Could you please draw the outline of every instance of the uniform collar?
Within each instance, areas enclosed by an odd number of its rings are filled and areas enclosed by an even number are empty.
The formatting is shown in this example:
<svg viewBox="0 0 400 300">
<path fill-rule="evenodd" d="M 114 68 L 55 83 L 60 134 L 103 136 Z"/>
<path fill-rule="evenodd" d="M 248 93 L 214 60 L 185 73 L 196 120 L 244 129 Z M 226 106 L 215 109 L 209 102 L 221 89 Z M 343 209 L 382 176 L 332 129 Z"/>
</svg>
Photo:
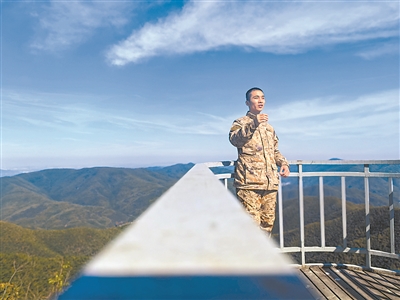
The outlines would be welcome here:
<svg viewBox="0 0 400 300">
<path fill-rule="evenodd" d="M 256 114 L 251 113 L 253 112 L 248 111 L 246 115 L 247 116 L 254 119 L 255 118 L 257 117 Z"/>
</svg>

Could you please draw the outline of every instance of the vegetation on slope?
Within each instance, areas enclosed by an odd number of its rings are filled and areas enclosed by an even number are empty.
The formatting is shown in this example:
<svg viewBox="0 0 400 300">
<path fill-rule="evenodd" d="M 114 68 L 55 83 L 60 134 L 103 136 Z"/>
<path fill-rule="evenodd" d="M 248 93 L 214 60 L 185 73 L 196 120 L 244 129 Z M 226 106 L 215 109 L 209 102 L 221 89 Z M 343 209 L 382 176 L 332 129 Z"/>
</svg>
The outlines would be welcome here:
<svg viewBox="0 0 400 300">
<path fill-rule="evenodd" d="M 76 228 L 57 230 L 30 229 L 6 222 L 0 222 L 1 239 L 0 258 L 0 294 L 8 295 L 6 299 L 41 299 L 48 298 L 54 295 L 67 285 L 77 275 L 84 264 L 115 236 L 121 232 L 121 228 L 98 229 L 90 228 Z"/>
<path fill-rule="evenodd" d="M 2 194 L 2 216 L 3 220 L 31 228 L 59 229 L 74 227 L 83 227 L 106 228 L 112 227 L 118 224 L 130 222 L 135 219 L 194 165 L 186 164 L 160 168 L 136 169 L 112 168 L 93 168 L 77 170 L 69 169 L 51 169 L 8 177 L 1 178 Z"/>
</svg>

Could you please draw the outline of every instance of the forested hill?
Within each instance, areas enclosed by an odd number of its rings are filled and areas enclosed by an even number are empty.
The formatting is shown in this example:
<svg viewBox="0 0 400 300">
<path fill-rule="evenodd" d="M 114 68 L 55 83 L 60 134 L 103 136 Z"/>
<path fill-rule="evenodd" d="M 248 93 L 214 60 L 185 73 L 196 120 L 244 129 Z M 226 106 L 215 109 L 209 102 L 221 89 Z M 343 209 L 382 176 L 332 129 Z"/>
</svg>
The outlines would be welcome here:
<svg viewBox="0 0 400 300">
<path fill-rule="evenodd" d="M 187 172 L 194 165 L 190 163 L 163 167 L 139 168 L 135 169 L 102 167 L 78 169 L 51 169 L 0 178 L 2 191 L 2 220 L 14 223 L 29 228 L 60 229 L 64 228 L 79 227 L 107 228 L 133 221 L 150 205 Z M 388 183 L 386 178 L 370 178 L 370 199 L 371 205 L 376 206 L 388 205 Z M 364 204 L 364 178 L 347 177 L 346 182 L 346 197 L 348 202 Z M 363 165 L 304 165 L 304 171 L 350 171 L 363 172 Z M 292 200 L 298 201 L 298 178 L 292 177 L 283 180 L 283 196 L 285 202 Z M 340 177 L 325 177 L 324 182 L 324 193 L 326 197 L 341 198 Z M 318 178 L 304 178 L 303 183 L 305 196 L 315 197 L 319 194 Z M 400 165 L 380 165 L 371 167 L 371 171 L 390 172 L 400 172 Z M 395 190 L 394 194 L 395 206 L 399 207 L 399 200 L 400 179 L 394 179 Z M 213 172 L 233 172 L 233 167 L 225 167 Z M 233 192 L 232 180 L 229 181 L 229 189 Z M 291 170 L 296 173 L 296 166 L 292 165 Z"/>
<path fill-rule="evenodd" d="M 55 299 L 54 297 L 61 289 L 66 287 L 69 283 L 79 272 L 83 265 L 102 249 L 108 242 L 121 232 L 121 228 L 98 229 L 92 228 L 73 228 L 58 230 L 29 229 L 10 223 L 0 221 L 1 242 L 0 253 L 0 293 L 3 299 Z"/>
<path fill-rule="evenodd" d="M 17 253 L 32 256 L 48 257 L 71 256 L 84 256 L 90 257 L 97 253 L 102 247 L 122 231 L 120 227 L 115 227 L 106 229 L 84 228 L 80 227 L 58 230 L 30 229 L 26 228 L 7 222 L 0 221 L 1 239 L 1 246 L 0 253 L 7 254 L 13 254 Z"/>
<path fill-rule="evenodd" d="M 106 228 L 132 221 L 138 216 L 191 168 L 194 164 L 180 164 L 167 167 L 141 168 L 136 169 L 103 167 L 79 169 L 51 169 L 1 178 L 2 192 L 2 219 L 29 228 L 59 229 L 73 227 L 85 227 Z"/>
</svg>

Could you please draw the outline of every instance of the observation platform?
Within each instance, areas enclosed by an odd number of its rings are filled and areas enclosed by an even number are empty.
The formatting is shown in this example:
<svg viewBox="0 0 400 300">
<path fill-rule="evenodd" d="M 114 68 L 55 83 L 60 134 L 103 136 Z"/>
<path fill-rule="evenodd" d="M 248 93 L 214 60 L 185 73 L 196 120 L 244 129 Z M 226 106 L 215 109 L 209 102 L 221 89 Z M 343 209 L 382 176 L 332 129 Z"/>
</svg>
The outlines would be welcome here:
<svg viewBox="0 0 400 300">
<path fill-rule="evenodd" d="M 290 177 L 298 177 L 300 225 L 300 244 L 297 248 L 284 246 L 282 203 L 282 183 L 278 194 L 279 228 L 279 244 L 269 238 L 258 227 L 236 199 L 217 179 L 223 180 L 227 188 L 232 173 L 213 174 L 209 168 L 230 167 L 234 162 L 197 164 L 133 223 L 86 265 L 80 276 L 58 299 L 64 300 L 99 299 L 400 299 L 400 271 L 383 269 L 372 266 L 371 255 L 400 260 L 399 250 L 395 249 L 394 196 L 393 180 L 400 178 L 400 173 L 370 172 L 369 165 L 374 164 L 400 165 L 400 161 L 340 161 L 340 164 L 363 164 L 363 172 L 303 172 L 303 165 L 317 162 L 289 162 L 299 168 Z M 372 176 L 388 178 L 388 221 L 390 225 L 390 252 L 371 249 L 369 194 L 369 180 Z M 345 180 L 347 176 L 364 178 L 365 194 L 365 248 L 355 248 L 347 246 L 347 229 L 346 208 L 346 189 Z M 324 195 L 323 178 L 331 176 L 340 177 L 342 186 L 342 211 L 343 243 L 335 247 L 325 245 Z M 305 247 L 304 222 L 304 202 L 303 177 L 319 177 L 320 188 L 319 192 L 321 233 L 319 245 Z M 366 265 L 336 265 L 332 263 L 306 263 L 305 254 L 317 252 L 338 253 L 352 253 L 365 256 Z M 295 263 L 289 256 L 296 252 L 300 257 L 300 263 Z M 317 164 L 339 164 L 337 161 L 324 161 Z"/>
</svg>

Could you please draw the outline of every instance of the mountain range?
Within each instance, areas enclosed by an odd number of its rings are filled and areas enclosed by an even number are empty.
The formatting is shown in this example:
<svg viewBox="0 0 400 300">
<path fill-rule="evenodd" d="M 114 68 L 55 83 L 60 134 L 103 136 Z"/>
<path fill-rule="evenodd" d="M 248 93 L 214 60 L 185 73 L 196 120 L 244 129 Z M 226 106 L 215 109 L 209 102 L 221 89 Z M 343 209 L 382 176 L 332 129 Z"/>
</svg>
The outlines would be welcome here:
<svg viewBox="0 0 400 300">
<path fill-rule="evenodd" d="M 83 227 L 106 228 L 133 221 L 138 216 L 191 168 L 193 164 L 189 163 L 160 168 L 139 168 L 135 169 L 102 167 L 79 169 L 53 169 L 45 170 L 1 178 L 1 202 L 2 220 L 7 221 L 30 228 L 56 229 L 74 227 Z"/>
<path fill-rule="evenodd" d="M 19 295 L 21 299 L 52 299 L 57 290 L 57 278 L 64 280 L 63 288 L 78 274 L 84 264 L 106 244 L 123 230 L 122 226 L 131 223 L 162 194 L 185 174 L 194 165 L 190 163 L 171 166 L 132 169 L 99 167 L 76 170 L 72 169 L 51 169 L 0 178 L 1 186 L 1 213 L 0 230 L 1 234 L 0 255 L 0 293 L 4 296 L 8 287 L 7 295 Z M 370 231 L 372 249 L 390 251 L 389 229 L 388 190 L 388 181 L 383 178 L 370 178 L 370 196 L 371 200 L 370 217 L 371 222 Z M 365 227 L 364 182 L 362 178 L 346 178 L 347 241 L 349 247 L 365 247 Z M 340 178 L 326 177 L 324 181 L 325 207 L 325 237 L 327 246 L 337 246 L 342 244 L 342 206 L 340 196 Z M 300 246 L 298 183 L 298 178 L 288 178 L 283 180 L 283 225 L 285 246 Z M 305 246 L 320 245 L 320 216 L 318 179 L 304 178 L 304 204 Z M 326 262 L 365 265 L 364 255 L 348 253 L 306 253 L 306 262 Z M 396 260 L 373 256 L 373 266 L 396 270 L 400 269 L 400 263 Z M 359 166 L 307 166 L 308 171 L 336 171 L 340 170 L 361 171 Z M 395 209 L 395 245 L 397 253 L 400 246 L 400 232 L 399 227 L 400 209 Z M 377 170 L 384 172 L 400 172 L 399 164 L 394 166 L 376 166 Z M 400 179 L 395 179 L 395 202 L 399 200 Z M 232 173 L 232 166 L 218 169 L 213 169 L 214 173 Z M 273 231 L 273 239 L 279 241 L 279 228 L 276 224 Z M 295 261 L 300 262 L 299 253 L 290 255 Z M 234 191 L 231 178 L 228 184 L 229 190 Z M 279 223 L 279 213 L 275 222 Z M 297 171 L 293 165 L 292 171 Z"/>
<path fill-rule="evenodd" d="M 103 167 L 77 169 L 50 169 L 0 178 L 1 184 L 1 208 L 2 220 L 14 223 L 29 228 L 58 229 L 76 227 L 109 228 L 134 221 L 137 217 L 190 169 L 193 163 L 161 167 L 139 168 L 134 169 Z M 370 178 L 370 203 L 374 206 L 388 205 L 388 183 L 386 178 Z M 364 178 L 346 178 L 346 197 L 348 202 L 360 204 L 364 203 Z M 362 171 L 363 166 L 347 165 L 306 165 L 303 171 Z M 282 181 L 283 187 L 283 197 L 285 202 L 294 199 L 298 199 L 298 178 L 290 177 Z M 335 197 L 340 199 L 340 177 L 325 177 L 324 182 L 324 193 L 326 197 Z M 318 178 L 304 178 L 304 196 L 317 197 L 319 192 Z M 400 165 L 382 165 L 374 167 L 373 171 L 390 172 L 400 172 Z M 233 167 L 213 168 L 213 173 L 233 173 Z M 400 179 L 394 179 L 396 206 L 398 206 Z M 228 184 L 228 189 L 234 192 L 231 178 Z M 296 172 L 296 166 L 291 166 L 292 171 Z"/>
</svg>

